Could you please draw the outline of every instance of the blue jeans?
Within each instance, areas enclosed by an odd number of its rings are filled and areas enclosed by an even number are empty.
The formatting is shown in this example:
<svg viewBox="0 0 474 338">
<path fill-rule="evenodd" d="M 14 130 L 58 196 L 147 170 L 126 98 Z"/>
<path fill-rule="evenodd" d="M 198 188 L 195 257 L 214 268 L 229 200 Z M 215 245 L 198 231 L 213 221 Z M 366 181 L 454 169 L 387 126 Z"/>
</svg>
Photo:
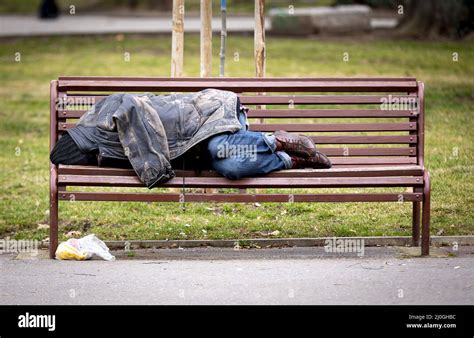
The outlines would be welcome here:
<svg viewBox="0 0 474 338">
<path fill-rule="evenodd" d="M 208 148 L 211 158 L 211 164 L 214 169 L 222 175 L 230 179 L 239 179 L 245 177 L 256 176 L 266 174 L 276 170 L 289 169 L 292 165 L 291 158 L 287 153 L 280 151 L 276 151 L 276 143 L 273 135 L 267 135 L 261 132 L 248 131 L 246 114 L 242 110 L 239 114 L 239 120 L 243 128 L 235 133 L 224 133 L 216 135 L 210 138 L 208 144 Z"/>
</svg>

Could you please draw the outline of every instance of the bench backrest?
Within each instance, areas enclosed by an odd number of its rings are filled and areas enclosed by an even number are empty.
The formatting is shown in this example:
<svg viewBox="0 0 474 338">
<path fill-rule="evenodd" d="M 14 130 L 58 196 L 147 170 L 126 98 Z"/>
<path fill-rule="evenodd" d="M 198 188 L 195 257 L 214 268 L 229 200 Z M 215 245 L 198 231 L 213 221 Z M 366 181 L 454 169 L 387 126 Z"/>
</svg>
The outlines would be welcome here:
<svg viewBox="0 0 474 338">
<path fill-rule="evenodd" d="M 51 150 L 59 134 L 74 126 L 80 116 L 91 106 L 112 92 L 151 92 L 159 94 L 166 94 L 172 92 L 193 92 L 208 88 L 214 88 L 232 91 L 238 94 L 242 103 L 250 108 L 249 114 L 251 130 L 269 132 L 281 129 L 286 131 L 303 133 L 312 137 L 320 150 L 328 155 L 335 166 L 374 165 L 398 165 L 417 164 L 423 166 L 424 138 L 424 120 L 423 83 L 411 78 L 212 78 L 142 78 L 120 77 L 61 77 L 51 83 Z"/>
</svg>

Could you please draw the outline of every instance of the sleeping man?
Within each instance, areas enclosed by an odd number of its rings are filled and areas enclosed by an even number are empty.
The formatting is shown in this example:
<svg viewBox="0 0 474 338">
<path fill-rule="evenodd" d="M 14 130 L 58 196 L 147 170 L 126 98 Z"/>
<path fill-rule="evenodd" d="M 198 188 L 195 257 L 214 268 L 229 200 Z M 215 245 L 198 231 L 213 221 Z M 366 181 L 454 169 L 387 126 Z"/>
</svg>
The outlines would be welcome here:
<svg viewBox="0 0 474 338">
<path fill-rule="evenodd" d="M 232 179 L 263 175 L 278 170 L 300 168 L 309 168 L 322 169 L 332 167 L 329 159 L 317 150 L 313 142 L 309 137 L 280 131 L 268 134 L 248 130 L 247 109 L 241 105 L 236 94 L 232 92 L 214 89 L 206 89 L 196 93 L 163 95 L 118 93 L 110 95 L 96 104 L 82 116 L 77 125 L 69 130 L 61 137 L 51 153 L 50 158 L 53 164 L 114 166 L 119 167 L 131 166 L 145 185 L 151 189 L 175 176 L 173 168 L 180 169 L 213 169 L 225 177 Z"/>
</svg>

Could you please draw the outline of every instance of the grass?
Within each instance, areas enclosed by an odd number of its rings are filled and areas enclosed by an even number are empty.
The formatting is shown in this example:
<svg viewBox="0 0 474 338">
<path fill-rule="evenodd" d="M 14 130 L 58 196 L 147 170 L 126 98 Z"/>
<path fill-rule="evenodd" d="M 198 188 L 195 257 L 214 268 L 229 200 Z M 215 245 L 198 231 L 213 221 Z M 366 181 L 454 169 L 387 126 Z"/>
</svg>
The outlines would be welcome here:
<svg viewBox="0 0 474 338">
<path fill-rule="evenodd" d="M 473 235 L 473 159 L 474 57 L 474 46 L 460 42 L 424 42 L 363 39 L 357 42 L 349 39 L 331 40 L 280 39 L 269 37 L 267 43 L 267 76 L 414 76 L 426 82 L 426 163 L 432 175 L 432 233 L 447 235 Z M 170 71 L 170 37 L 119 36 L 104 37 L 69 37 L 13 39 L 3 40 L 0 46 L 0 155 L 1 166 L 0 237 L 43 239 L 49 235 L 44 226 L 48 218 L 48 165 L 49 81 L 63 75 L 168 76 Z M 63 239 L 68 231 L 77 230 L 83 234 L 94 233 L 103 239 L 223 239 L 273 237 L 409 235 L 411 230 L 411 204 L 385 204 L 264 204 L 260 206 L 236 204 L 188 204 L 185 211 L 177 204 L 60 202 L 60 235 Z M 231 76 L 253 76 L 253 38 L 229 36 L 227 74 Z M 199 75 L 199 36 L 186 35 L 185 76 Z M 214 56 L 214 73 L 218 72 L 218 57 Z M 459 61 L 452 62 L 453 52 L 459 53 Z M 349 53 L 349 62 L 343 62 L 343 52 Z M 130 53 L 131 61 L 124 61 L 124 52 Z M 15 56 L 21 55 L 21 62 L 15 62 Z"/>
</svg>

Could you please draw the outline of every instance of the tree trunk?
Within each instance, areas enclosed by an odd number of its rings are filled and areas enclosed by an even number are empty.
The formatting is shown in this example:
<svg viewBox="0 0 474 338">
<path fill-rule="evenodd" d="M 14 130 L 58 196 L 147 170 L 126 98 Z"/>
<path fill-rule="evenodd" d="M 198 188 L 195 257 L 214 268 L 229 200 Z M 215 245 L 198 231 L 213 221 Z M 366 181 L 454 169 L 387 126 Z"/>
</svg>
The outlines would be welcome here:
<svg viewBox="0 0 474 338">
<path fill-rule="evenodd" d="M 469 6 L 469 0 L 452 0 L 448 1 L 442 0 L 405 0 L 403 6 L 403 16 L 398 27 L 398 35 L 417 38 L 433 38 L 443 36 L 453 38 L 461 37 L 467 33 L 462 24 L 467 18 L 472 17 L 472 6 Z"/>
</svg>

